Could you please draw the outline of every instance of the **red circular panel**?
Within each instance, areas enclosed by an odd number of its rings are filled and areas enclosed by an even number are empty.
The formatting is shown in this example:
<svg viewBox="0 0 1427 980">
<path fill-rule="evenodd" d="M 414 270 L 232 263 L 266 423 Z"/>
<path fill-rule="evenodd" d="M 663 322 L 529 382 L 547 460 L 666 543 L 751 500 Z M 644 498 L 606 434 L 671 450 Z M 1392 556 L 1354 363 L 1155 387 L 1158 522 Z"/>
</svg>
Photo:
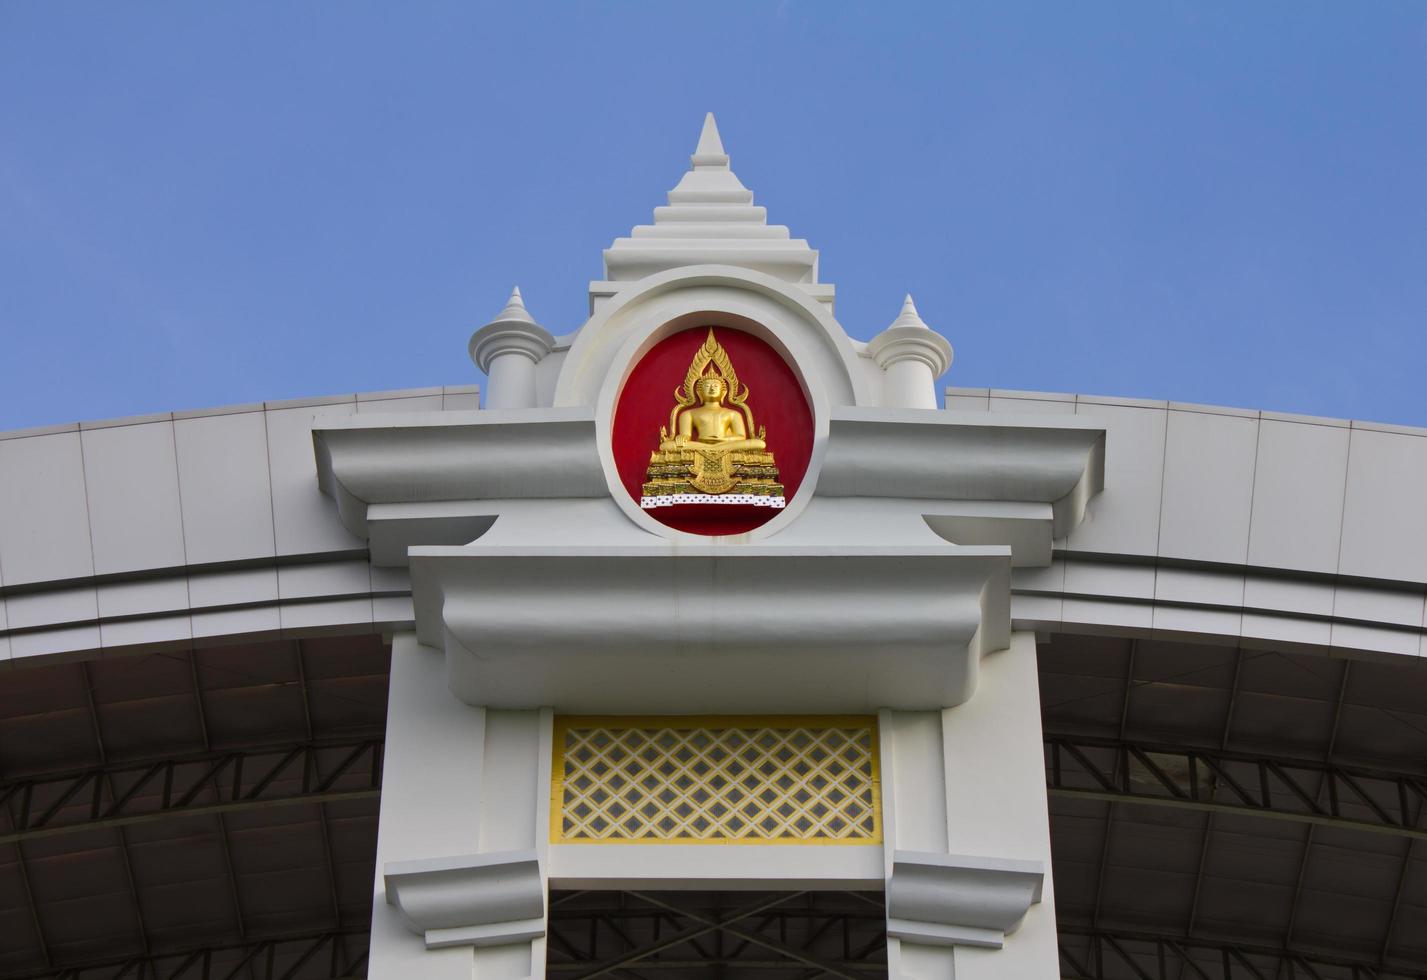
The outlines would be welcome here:
<svg viewBox="0 0 1427 980">
<path fill-rule="evenodd" d="M 812 451 L 813 425 L 810 407 L 792 370 L 776 351 L 759 337 L 733 328 L 714 327 L 715 338 L 725 349 L 739 381 L 749 389 L 747 402 L 757 425 L 766 428 L 767 450 L 774 455 L 786 501 L 794 497 L 806 473 Z M 708 325 L 682 331 L 660 341 L 634 366 L 621 391 L 614 415 L 612 441 L 615 463 L 626 491 L 638 505 L 652 452 L 658 449 L 660 426 L 668 426 L 676 390 L 682 386 L 691 363 L 709 333 Z M 777 516 L 782 510 L 754 505 L 677 504 L 644 511 L 671 528 L 706 535 L 728 535 L 748 532 Z"/>
</svg>

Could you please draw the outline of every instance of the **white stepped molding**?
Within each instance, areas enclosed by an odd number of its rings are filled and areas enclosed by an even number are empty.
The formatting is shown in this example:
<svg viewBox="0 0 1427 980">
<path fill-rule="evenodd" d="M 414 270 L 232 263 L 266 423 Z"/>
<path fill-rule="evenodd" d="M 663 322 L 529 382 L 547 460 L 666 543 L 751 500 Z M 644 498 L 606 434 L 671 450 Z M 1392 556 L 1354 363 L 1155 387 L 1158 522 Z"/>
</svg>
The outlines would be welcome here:
<svg viewBox="0 0 1427 980">
<path fill-rule="evenodd" d="M 1045 873 L 1043 862 L 915 852 L 896 850 L 886 892 L 889 938 L 920 944 L 940 946 L 960 945 L 1001 948 L 1007 935 L 1015 931 L 1032 905 L 1041 902 Z"/>
<path fill-rule="evenodd" d="M 655 209 L 653 225 L 636 226 L 629 237 L 618 238 L 604 253 L 607 280 L 612 283 L 638 280 L 657 272 L 691 265 L 714 264 L 754 269 L 792 283 L 817 284 L 818 253 L 804 240 L 791 238 L 787 227 L 767 225 L 766 208 L 753 205 L 753 195 L 731 170 L 713 115 L 707 114 L 689 170 L 668 195 L 668 206 Z"/>
<path fill-rule="evenodd" d="M 386 863 L 383 874 L 387 904 L 397 908 L 411 931 L 423 936 L 428 949 L 452 946 L 486 946 L 528 941 L 545 935 L 545 889 L 535 851 L 514 851 Z"/>
</svg>

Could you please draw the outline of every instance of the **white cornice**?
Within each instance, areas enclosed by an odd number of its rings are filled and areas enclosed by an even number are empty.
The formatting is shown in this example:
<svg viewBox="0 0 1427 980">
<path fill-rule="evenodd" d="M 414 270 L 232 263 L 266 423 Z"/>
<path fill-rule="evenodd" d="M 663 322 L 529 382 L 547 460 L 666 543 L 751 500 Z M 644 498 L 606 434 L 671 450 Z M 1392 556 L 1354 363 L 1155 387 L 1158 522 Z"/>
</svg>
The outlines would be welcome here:
<svg viewBox="0 0 1427 980">
<path fill-rule="evenodd" d="M 473 501 L 495 499 L 603 497 L 609 492 L 596 451 L 592 413 L 578 409 L 549 409 L 536 411 L 483 411 L 399 414 L 324 418 L 313 434 L 320 489 L 335 500 L 344 526 L 365 539 L 369 536 L 368 505 Z"/>
<path fill-rule="evenodd" d="M 961 945 L 1001 948 L 1007 934 L 1014 932 L 1030 908 L 1041 901 L 1045 870 L 1043 862 L 915 852 L 896 851 L 886 889 L 889 938 L 929 945 Z"/>
<path fill-rule="evenodd" d="M 396 907 L 410 930 L 424 937 L 427 948 L 499 945 L 539 938 L 545 934 L 545 889 L 536 853 L 528 850 L 387 863 L 382 870 L 387 904 Z"/>
<path fill-rule="evenodd" d="M 411 566 L 418 636 L 425 645 L 446 649 L 451 690 L 468 703 L 509 708 L 548 705 L 564 711 L 627 713 L 658 703 L 663 711 L 862 711 L 885 707 L 929 709 L 955 705 L 972 694 L 981 655 L 1009 642 L 1009 547 L 912 546 L 796 547 L 657 544 L 647 547 L 499 547 L 476 542 L 470 546 L 412 548 Z"/>
<path fill-rule="evenodd" d="M 1053 536 L 1063 537 L 1084 518 L 1086 502 L 1103 488 L 1105 429 L 1094 421 L 1067 416 L 996 415 L 991 413 L 951 413 L 910 409 L 837 408 L 832 411 L 827 452 L 817 488 L 818 495 L 948 500 L 1050 503 L 1053 511 Z"/>
<path fill-rule="evenodd" d="M 403 564 L 406 545 L 467 543 L 500 515 L 499 501 L 610 498 L 609 478 L 600 460 L 593 413 L 583 409 L 421 413 L 326 418 L 313 433 L 320 489 L 335 500 L 345 527 L 376 545 L 372 507 L 381 509 L 383 528 L 378 564 Z M 924 501 L 936 532 L 963 545 L 1019 541 L 1018 565 L 1047 561 L 1050 538 L 1062 538 L 1083 519 L 1087 501 L 1104 486 L 1104 429 L 1091 421 L 1070 416 L 1001 415 L 890 409 L 839 408 L 831 411 L 827 451 L 813 492 L 819 497 L 858 497 Z M 1000 508 L 995 513 L 961 509 L 951 512 L 933 505 L 944 501 L 1050 505 L 1051 520 Z M 1025 534 L 1007 534 L 1006 521 L 1030 521 Z"/>
</svg>

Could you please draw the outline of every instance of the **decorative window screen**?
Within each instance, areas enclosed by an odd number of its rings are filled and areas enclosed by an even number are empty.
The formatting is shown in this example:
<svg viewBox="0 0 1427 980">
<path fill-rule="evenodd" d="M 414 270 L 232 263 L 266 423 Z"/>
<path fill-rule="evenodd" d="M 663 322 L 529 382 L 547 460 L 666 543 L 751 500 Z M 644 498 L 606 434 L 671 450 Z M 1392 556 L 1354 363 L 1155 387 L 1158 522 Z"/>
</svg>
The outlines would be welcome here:
<svg viewBox="0 0 1427 980">
<path fill-rule="evenodd" d="M 559 717 L 555 719 L 551 812 L 553 843 L 691 843 L 855 844 L 881 841 L 880 797 L 876 721 L 874 717 Z"/>
</svg>

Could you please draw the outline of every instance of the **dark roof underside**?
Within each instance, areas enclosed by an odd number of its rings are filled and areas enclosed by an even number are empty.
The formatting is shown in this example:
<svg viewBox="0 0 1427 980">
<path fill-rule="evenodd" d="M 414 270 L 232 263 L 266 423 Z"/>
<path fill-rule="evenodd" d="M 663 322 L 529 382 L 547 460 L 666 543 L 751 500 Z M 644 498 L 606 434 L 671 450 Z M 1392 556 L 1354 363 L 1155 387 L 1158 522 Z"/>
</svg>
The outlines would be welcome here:
<svg viewBox="0 0 1427 980">
<path fill-rule="evenodd" d="M 107 964 L 106 976 L 128 958 L 158 957 L 165 976 L 206 956 L 216 977 L 250 957 L 241 976 L 291 973 L 291 980 L 361 975 L 370 914 L 389 649 L 367 634 L 170 652 L 0 671 L 0 977 L 51 976 L 72 965 Z M 1039 644 L 1055 881 L 1067 976 L 1137 977 L 1109 942 L 1155 977 L 1158 955 L 1185 955 L 1211 977 L 1236 955 L 1272 976 L 1295 956 L 1325 977 L 1353 976 L 1347 963 L 1390 965 L 1398 976 L 1427 969 L 1427 849 L 1422 812 L 1427 795 L 1427 669 L 1412 661 L 1370 662 L 1123 638 L 1057 635 Z"/>
</svg>

